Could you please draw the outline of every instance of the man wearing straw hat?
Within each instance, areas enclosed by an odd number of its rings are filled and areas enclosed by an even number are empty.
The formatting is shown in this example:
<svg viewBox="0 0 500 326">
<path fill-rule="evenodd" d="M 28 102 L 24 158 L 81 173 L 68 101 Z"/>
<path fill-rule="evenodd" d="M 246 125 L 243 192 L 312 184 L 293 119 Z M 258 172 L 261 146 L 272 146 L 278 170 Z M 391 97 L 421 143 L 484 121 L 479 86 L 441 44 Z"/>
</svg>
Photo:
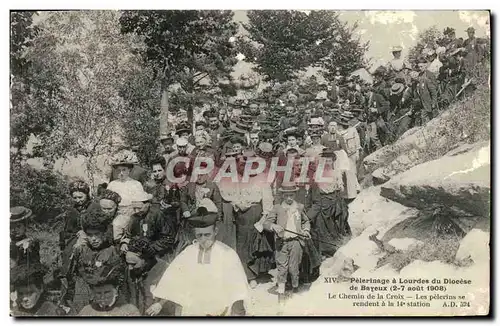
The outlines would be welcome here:
<svg viewBox="0 0 500 326">
<path fill-rule="evenodd" d="M 300 266 L 303 254 L 304 238 L 310 238 L 310 223 L 308 218 L 305 213 L 303 205 L 295 201 L 295 194 L 299 189 L 294 182 L 288 182 L 282 184 L 279 190 L 282 194 L 283 200 L 280 205 L 276 205 L 269 215 L 265 219 L 263 226 L 266 230 L 275 232 L 277 236 L 276 245 L 276 263 L 278 271 L 277 279 L 278 289 L 278 294 L 281 299 L 285 292 L 285 286 L 288 274 L 290 274 L 293 292 L 298 293 Z"/>
</svg>

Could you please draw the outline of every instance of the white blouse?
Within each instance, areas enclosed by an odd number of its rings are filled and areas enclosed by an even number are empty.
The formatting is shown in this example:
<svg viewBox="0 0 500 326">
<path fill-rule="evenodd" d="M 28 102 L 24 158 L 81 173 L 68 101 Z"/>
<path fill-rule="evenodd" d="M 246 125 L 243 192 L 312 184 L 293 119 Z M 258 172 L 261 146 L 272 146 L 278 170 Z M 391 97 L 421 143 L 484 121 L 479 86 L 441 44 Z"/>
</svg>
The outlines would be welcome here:
<svg viewBox="0 0 500 326">
<path fill-rule="evenodd" d="M 130 179 L 126 181 L 115 180 L 109 183 L 107 189 L 108 189 L 117 193 L 120 195 L 121 199 L 119 206 L 130 206 L 133 200 L 138 196 L 135 196 L 144 192 L 142 184 L 138 180 Z"/>
</svg>

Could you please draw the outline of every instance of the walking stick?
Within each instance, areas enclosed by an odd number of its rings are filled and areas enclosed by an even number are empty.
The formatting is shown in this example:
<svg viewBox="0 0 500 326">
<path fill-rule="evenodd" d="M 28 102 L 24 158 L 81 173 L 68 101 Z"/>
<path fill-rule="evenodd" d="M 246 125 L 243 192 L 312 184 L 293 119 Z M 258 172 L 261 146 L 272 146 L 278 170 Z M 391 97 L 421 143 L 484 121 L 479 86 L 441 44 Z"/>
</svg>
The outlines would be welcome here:
<svg viewBox="0 0 500 326">
<path fill-rule="evenodd" d="M 303 238 L 307 239 L 308 237 L 302 234 L 296 233 L 298 232 L 291 231 L 287 229 L 284 229 L 285 232 L 288 232 Z M 324 241 L 317 239 L 318 242 L 324 243 L 329 245 L 337 247 L 335 246 L 338 246 L 334 244 L 329 242 Z"/>
<path fill-rule="evenodd" d="M 473 78 L 470 79 L 463 84 L 461 88 L 457 93 L 455 96 L 456 98 L 470 85 L 473 80 Z"/>
</svg>

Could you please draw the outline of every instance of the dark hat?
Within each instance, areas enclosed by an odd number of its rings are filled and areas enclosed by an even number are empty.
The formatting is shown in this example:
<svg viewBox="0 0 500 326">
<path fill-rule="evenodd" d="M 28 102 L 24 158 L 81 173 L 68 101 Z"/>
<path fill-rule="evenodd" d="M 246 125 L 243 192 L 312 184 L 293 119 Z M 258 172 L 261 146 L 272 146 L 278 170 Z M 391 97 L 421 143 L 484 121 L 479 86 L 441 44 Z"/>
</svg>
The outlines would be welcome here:
<svg viewBox="0 0 500 326">
<path fill-rule="evenodd" d="M 242 134 L 246 134 L 252 127 L 252 125 L 244 123 L 237 121 L 239 122 L 232 123 L 230 127 L 231 130 L 237 133 Z"/>
<path fill-rule="evenodd" d="M 16 286 L 20 286 L 24 285 L 33 284 L 37 286 L 42 286 L 44 283 L 44 278 L 48 270 L 45 266 L 40 263 L 36 263 L 32 264 L 21 264 L 16 266 L 11 269 L 10 274 L 10 281 L 12 285 Z"/>
<path fill-rule="evenodd" d="M 259 132 L 259 136 L 260 138 L 265 140 L 270 139 L 274 139 L 275 137 L 276 136 L 274 131 L 272 130 L 265 129 Z"/>
<path fill-rule="evenodd" d="M 347 117 L 342 117 L 339 119 L 335 119 L 335 123 L 336 122 L 341 125 L 344 126 L 349 126 L 349 121 L 352 119 L 348 117 L 346 118 Z"/>
<path fill-rule="evenodd" d="M 455 33 L 455 29 L 450 27 L 448 27 L 444 29 L 443 34 L 445 35 L 449 35 L 453 33 Z"/>
<path fill-rule="evenodd" d="M 32 210 L 22 206 L 15 206 L 17 207 L 12 207 L 10 210 L 10 222 L 13 223 L 24 221 L 32 216 Z"/>
<path fill-rule="evenodd" d="M 209 118 L 218 117 L 218 113 L 215 110 L 211 109 L 209 110 L 207 110 L 203 112 L 203 117 L 207 119 Z"/>
<path fill-rule="evenodd" d="M 351 111 L 359 115 L 360 113 L 364 112 L 364 109 L 359 107 L 355 107 L 351 109 Z"/>
<path fill-rule="evenodd" d="M 302 137 L 304 136 L 300 134 L 302 132 L 296 127 L 292 127 L 285 130 L 283 135 L 285 138 L 291 136 L 293 136 L 297 138 Z"/>
<path fill-rule="evenodd" d="M 100 197 L 100 199 L 105 199 L 110 200 L 114 202 L 115 202 L 118 206 L 121 201 L 121 196 L 117 193 L 108 189 L 104 189 L 101 194 Z"/>
<path fill-rule="evenodd" d="M 173 139 L 173 136 L 170 134 L 161 134 L 159 140 L 160 138 L 160 141 L 169 139 Z"/>
<path fill-rule="evenodd" d="M 321 155 L 323 157 L 330 157 L 335 159 L 336 157 L 336 155 L 333 149 L 328 147 L 327 147 L 323 149 Z"/>
<path fill-rule="evenodd" d="M 255 116 L 254 115 L 246 114 L 240 114 L 239 116 L 239 120 L 244 123 L 248 123 L 252 122 L 255 118 Z"/>
<path fill-rule="evenodd" d="M 291 147 L 293 148 L 288 148 L 286 151 L 285 155 L 298 155 L 299 153 L 299 151 L 295 148 Z"/>
<path fill-rule="evenodd" d="M 334 118 L 334 121 L 338 122 L 343 121 L 348 121 L 353 118 L 351 116 L 347 116 L 343 114 L 341 114 L 341 115 Z"/>
<path fill-rule="evenodd" d="M 191 133 L 192 131 L 192 130 L 191 126 L 187 123 L 180 123 L 177 127 L 175 133 L 178 135 L 185 132 Z"/>
<path fill-rule="evenodd" d="M 379 76 L 385 75 L 386 71 L 386 68 L 382 66 L 377 67 L 373 74 L 374 76 L 378 76 L 381 75 Z"/>
<path fill-rule="evenodd" d="M 265 142 L 261 142 L 258 146 L 256 153 L 257 155 L 263 158 L 269 158 L 273 156 L 274 155 L 273 146 L 271 143 Z"/>
<path fill-rule="evenodd" d="M 207 125 L 205 121 L 201 120 L 199 122 L 198 120 L 195 124 L 196 127 L 201 126 L 207 127 Z"/>
<path fill-rule="evenodd" d="M 82 217 L 82 229 L 85 231 L 89 229 L 93 229 L 98 230 L 105 232 L 108 228 L 109 222 L 109 218 L 105 214 L 100 211 L 97 211 L 92 210 L 85 212 L 85 213 Z"/>
<path fill-rule="evenodd" d="M 199 208 L 197 214 L 194 216 L 188 219 L 188 222 L 191 227 L 196 228 L 204 228 L 213 225 L 217 222 L 217 217 L 218 219 L 217 213 L 208 213 L 205 208 Z"/>
<path fill-rule="evenodd" d="M 244 139 L 241 137 L 237 135 L 235 135 L 233 136 L 229 139 L 229 142 L 232 144 L 238 143 L 244 145 L 246 143 Z"/>
<path fill-rule="evenodd" d="M 343 110 L 341 113 L 342 116 L 350 117 L 354 117 L 355 116 L 351 111 L 347 110 Z"/>
<path fill-rule="evenodd" d="M 224 154 L 227 157 L 235 157 L 240 154 L 240 153 L 233 151 L 229 151 Z"/>
<path fill-rule="evenodd" d="M 466 30 L 466 32 L 475 32 L 475 29 L 472 27 L 468 27 Z"/>
<path fill-rule="evenodd" d="M 394 83 L 391 88 L 391 94 L 396 95 L 402 93 L 404 89 L 404 85 L 400 83 Z"/>
<path fill-rule="evenodd" d="M 218 218 L 217 209 L 216 205 L 208 198 L 205 198 L 200 201 L 199 206 L 193 216 L 192 216 L 187 220 L 190 226 L 196 228 L 204 228 L 215 224 Z"/>
<path fill-rule="evenodd" d="M 297 192 L 299 189 L 294 182 L 284 182 L 279 189 L 280 192 L 285 193 Z"/>
</svg>

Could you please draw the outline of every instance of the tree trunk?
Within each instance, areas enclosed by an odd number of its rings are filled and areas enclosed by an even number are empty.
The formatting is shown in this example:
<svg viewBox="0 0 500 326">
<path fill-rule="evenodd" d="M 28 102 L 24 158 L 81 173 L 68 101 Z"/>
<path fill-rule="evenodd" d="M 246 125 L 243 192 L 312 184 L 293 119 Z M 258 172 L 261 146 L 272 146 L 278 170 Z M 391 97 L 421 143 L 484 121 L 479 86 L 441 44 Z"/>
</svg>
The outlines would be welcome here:
<svg viewBox="0 0 500 326">
<path fill-rule="evenodd" d="M 160 136 L 165 135 L 169 135 L 170 131 L 168 120 L 169 109 L 168 102 L 168 87 L 167 85 L 163 85 L 162 90 L 161 100 L 160 115 Z"/>
<path fill-rule="evenodd" d="M 191 125 L 193 125 L 194 118 L 194 114 L 193 105 L 191 105 L 187 107 L 187 115 L 188 123 Z"/>
</svg>

